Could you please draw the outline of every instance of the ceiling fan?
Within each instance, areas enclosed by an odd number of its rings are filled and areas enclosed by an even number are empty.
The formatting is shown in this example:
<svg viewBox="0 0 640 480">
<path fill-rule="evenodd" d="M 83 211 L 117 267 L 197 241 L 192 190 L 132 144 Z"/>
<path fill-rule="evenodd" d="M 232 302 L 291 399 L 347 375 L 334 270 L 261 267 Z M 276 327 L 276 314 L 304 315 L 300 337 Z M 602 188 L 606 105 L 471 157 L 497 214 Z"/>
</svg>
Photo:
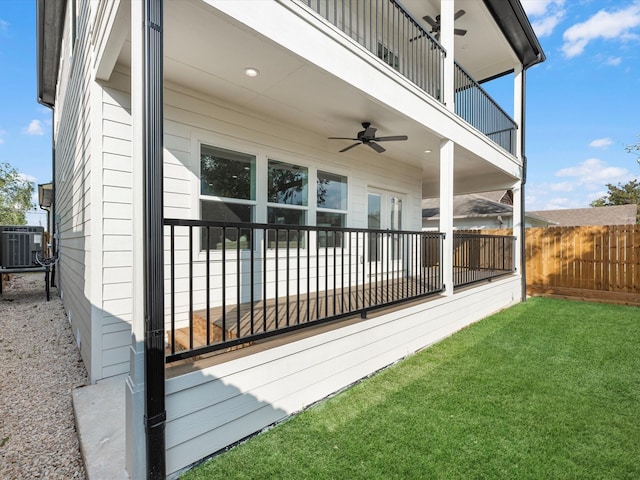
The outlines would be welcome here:
<svg viewBox="0 0 640 480">
<path fill-rule="evenodd" d="M 329 139 L 350 140 L 357 142 L 339 151 L 340 153 L 345 152 L 361 144 L 367 145 L 378 153 L 382 153 L 386 150 L 375 142 L 394 141 L 404 141 L 409 138 L 405 135 L 380 137 L 376 137 L 377 128 L 371 127 L 370 122 L 362 122 L 363 131 L 358 132 L 356 138 L 346 137 L 328 137 Z"/>
<path fill-rule="evenodd" d="M 422 18 L 433 28 L 430 33 L 435 35 L 436 40 L 439 40 L 440 36 L 441 24 L 441 16 L 437 15 L 435 21 L 431 16 L 427 15 Z M 454 17 L 454 21 L 465 15 L 466 11 L 461 9 L 455 13 Z M 464 36 L 467 32 L 467 30 L 455 28 L 454 31 L 455 35 Z"/>
</svg>

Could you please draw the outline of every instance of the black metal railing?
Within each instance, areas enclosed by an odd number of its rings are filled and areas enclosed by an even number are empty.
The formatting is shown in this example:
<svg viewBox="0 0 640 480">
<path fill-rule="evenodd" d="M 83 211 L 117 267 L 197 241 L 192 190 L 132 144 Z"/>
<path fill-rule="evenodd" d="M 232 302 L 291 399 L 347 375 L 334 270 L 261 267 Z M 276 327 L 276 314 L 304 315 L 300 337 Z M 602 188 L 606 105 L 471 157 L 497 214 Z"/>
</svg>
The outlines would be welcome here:
<svg viewBox="0 0 640 480">
<path fill-rule="evenodd" d="M 397 2 L 393 0 L 300 0 L 316 12 L 415 84 L 435 99 L 443 102 L 443 67 L 445 51 L 438 41 L 420 25 L 418 21 Z"/>
<path fill-rule="evenodd" d="M 166 251 L 166 287 L 167 363 L 243 344 L 303 327 L 358 314 L 365 316 L 368 311 L 440 292 L 443 288 L 441 269 L 443 235 L 439 233 L 240 223 L 165 219 Z"/>
<path fill-rule="evenodd" d="M 517 127 L 515 122 L 467 72 L 456 62 L 455 67 L 454 81 L 455 97 L 455 113 L 462 118 L 494 142 L 513 155 L 516 155 L 516 135 Z"/>
<path fill-rule="evenodd" d="M 515 272 L 514 256 L 515 242 L 515 236 L 504 236 L 462 233 L 454 233 L 454 258 L 453 265 L 454 287 L 463 286 Z"/>
</svg>

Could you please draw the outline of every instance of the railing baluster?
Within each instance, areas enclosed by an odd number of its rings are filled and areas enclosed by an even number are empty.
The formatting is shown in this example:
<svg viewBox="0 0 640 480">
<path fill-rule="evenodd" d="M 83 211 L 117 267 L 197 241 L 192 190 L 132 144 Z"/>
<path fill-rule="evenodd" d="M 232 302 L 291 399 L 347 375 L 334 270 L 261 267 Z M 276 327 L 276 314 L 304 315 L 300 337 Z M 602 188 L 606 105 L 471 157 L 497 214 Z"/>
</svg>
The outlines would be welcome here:
<svg viewBox="0 0 640 480">
<path fill-rule="evenodd" d="M 236 324 L 237 337 L 240 338 L 241 336 L 241 309 L 240 307 L 242 303 L 241 298 L 241 264 L 240 243 L 241 232 L 238 227 L 236 230 L 236 281 L 237 285 L 236 290 L 236 312 L 237 310 L 236 318 L 237 326 Z"/>
<path fill-rule="evenodd" d="M 277 228 L 275 230 L 275 269 L 275 294 L 274 298 L 275 306 L 275 310 L 274 315 L 275 329 L 278 329 L 279 325 L 279 297 L 278 293 L 279 285 L 279 242 L 281 229 Z"/>
<path fill-rule="evenodd" d="M 262 270 L 263 298 L 262 300 L 263 306 L 263 332 L 267 332 L 267 316 L 268 312 L 267 307 L 267 286 L 268 288 L 267 279 L 267 258 L 268 236 L 269 230 L 265 227 L 263 230 L 262 243 L 263 241 L 263 250 L 262 257 L 263 255 Z"/>
<path fill-rule="evenodd" d="M 190 226 L 189 229 L 189 271 L 189 343 L 190 349 L 193 349 L 193 282 L 193 233 L 193 226 Z"/>
<path fill-rule="evenodd" d="M 207 248 L 206 251 L 206 293 L 205 297 L 206 319 L 206 343 L 208 346 L 211 342 L 210 329 L 210 248 Z M 206 228 L 206 243 L 207 247 L 211 246 L 210 245 L 210 228 L 208 225 Z"/>
<path fill-rule="evenodd" d="M 171 285 L 170 290 L 170 301 L 171 305 L 170 309 L 171 331 L 171 354 L 175 354 L 175 226 L 170 224 L 170 281 Z"/>
<path fill-rule="evenodd" d="M 286 325 L 289 326 L 290 324 L 290 300 L 289 302 L 290 294 L 290 231 L 287 227 L 286 232 L 286 276 L 285 274 L 286 282 Z"/>
<path fill-rule="evenodd" d="M 250 298 L 251 296 L 250 305 L 250 331 L 252 335 L 255 333 L 254 327 L 255 315 L 254 309 L 255 299 L 255 257 L 254 250 L 256 247 L 254 239 L 254 229 L 248 229 L 248 235 L 250 254 Z"/>
<path fill-rule="evenodd" d="M 226 331 L 227 333 L 226 324 L 226 257 L 226 227 L 222 226 L 222 257 L 221 261 L 222 265 L 222 297 L 221 301 L 222 307 L 222 341 L 224 342 L 226 339 Z"/>
<path fill-rule="evenodd" d="M 311 275 L 310 268 L 310 256 L 311 246 L 310 248 L 311 237 L 310 232 L 307 232 L 307 243 L 306 241 L 307 249 L 306 247 L 307 255 L 307 260 L 306 265 L 307 269 L 306 273 L 307 283 L 306 293 L 307 297 L 307 322 L 311 322 L 311 303 L 310 280 Z"/>
<path fill-rule="evenodd" d="M 297 245 L 296 268 L 296 324 L 300 324 L 300 246 L 301 240 L 300 228 L 297 231 Z"/>
</svg>

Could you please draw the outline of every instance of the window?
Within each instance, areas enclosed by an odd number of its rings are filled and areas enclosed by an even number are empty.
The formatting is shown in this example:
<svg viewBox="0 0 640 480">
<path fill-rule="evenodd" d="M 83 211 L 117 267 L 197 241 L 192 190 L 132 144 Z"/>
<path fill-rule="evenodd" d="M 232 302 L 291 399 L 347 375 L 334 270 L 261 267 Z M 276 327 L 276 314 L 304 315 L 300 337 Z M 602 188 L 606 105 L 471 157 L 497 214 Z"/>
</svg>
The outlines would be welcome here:
<svg viewBox="0 0 640 480">
<path fill-rule="evenodd" d="M 307 168 L 269 159 L 268 164 L 267 186 L 268 204 L 267 213 L 268 223 L 284 225 L 305 225 L 308 201 L 308 172 Z M 272 230 L 268 232 L 268 244 L 271 249 L 276 246 L 305 247 L 305 237 L 304 232 L 283 229 L 278 231 Z"/>
<path fill-rule="evenodd" d="M 307 199 L 308 175 L 306 168 L 274 160 L 269 160 L 268 173 L 268 202 L 273 203 L 292 205 L 305 206 L 308 204 Z"/>
<path fill-rule="evenodd" d="M 205 220 L 237 223 L 253 221 L 255 204 L 255 156 L 206 145 L 201 145 L 200 168 L 201 187 L 200 194 L 201 219 Z M 249 230 L 236 227 L 212 227 L 201 229 L 201 248 L 222 249 L 224 244 L 226 248 L 250 248 L 249 241 Z"/>
<path fill-rule="evenodd" d="M 326 172 L 318 171 L 317 186 L 317 204 L 316 225 L 319 227 L 344 227 L 346 223 L 347 199 L 347 177 Z M 318 238 L 319 246 L 324 247 L 339 247 L 343 246 L 343 234 L 340 232 L 326 231 L 320 231 Z"/>
</svg>

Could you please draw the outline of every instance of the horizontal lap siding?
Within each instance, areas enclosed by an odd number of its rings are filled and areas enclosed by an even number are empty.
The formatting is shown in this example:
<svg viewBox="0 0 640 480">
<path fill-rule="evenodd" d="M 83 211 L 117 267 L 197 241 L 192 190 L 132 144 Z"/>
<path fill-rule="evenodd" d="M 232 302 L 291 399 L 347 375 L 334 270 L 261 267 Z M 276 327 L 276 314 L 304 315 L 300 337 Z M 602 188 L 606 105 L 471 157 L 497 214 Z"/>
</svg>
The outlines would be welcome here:
<svg viewBox="0 0 640 480">
<path fill-rule="evenodd" d="M 61 74 L 57 100 L 55 138 L 56 154 L 55 174 L 56 186 L 56 229 L 59 235 L 59 262 L 57 266 L 57 278 L 65 309 L 70 318 L 73 332 L 80 347 L 81 355 L 88 371 L 93 372 L 92 341 L 91 285 L 89 281 L 91 272 L 92 231 L 91 178 L 93 174 L 91 160 L 91 97 L 90 74 L 88 70 L 89 45 L 87 32 L 88 4 L 84 4 L 79 13 L 77 25 L 78 33 L 72 54 L 69 37 L 63 43 Z"/>
<path fill-rule="evenodd" d="M 494 312 L 518 301 L 520 289 L 519 277 L 498 281 L 458 293 L 452 297 L 442 297 L 330 332 L 168 380 L 167 385 L 167 471 L 173 473 L 208 455 L 298 411 L 405 356 L 425 347 Z"/>
<path fill-rule="evenodd" d="M 131 342 L 131 324 L 133 305 L 132 295 L 133 287 L 133 194 L 131 128 L 131 112 L 129 88 L 130 78 L 117 70 L 112 74 L 109 84 L 102 87 L 102 233 L 102 301 L 100 310 L 102 335 L 102 378 L 129 372 L 129 350 Z"/>
</svg>

